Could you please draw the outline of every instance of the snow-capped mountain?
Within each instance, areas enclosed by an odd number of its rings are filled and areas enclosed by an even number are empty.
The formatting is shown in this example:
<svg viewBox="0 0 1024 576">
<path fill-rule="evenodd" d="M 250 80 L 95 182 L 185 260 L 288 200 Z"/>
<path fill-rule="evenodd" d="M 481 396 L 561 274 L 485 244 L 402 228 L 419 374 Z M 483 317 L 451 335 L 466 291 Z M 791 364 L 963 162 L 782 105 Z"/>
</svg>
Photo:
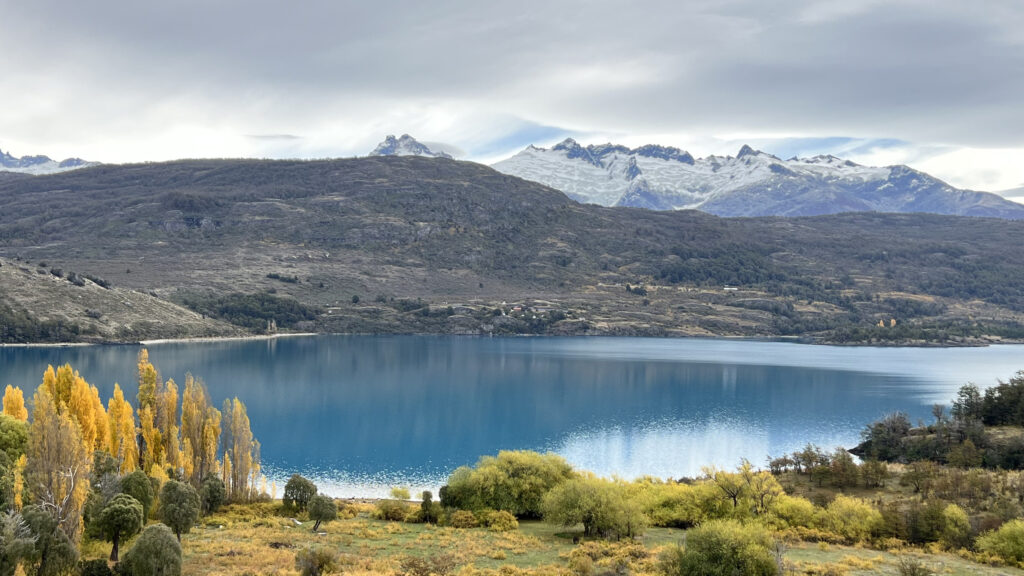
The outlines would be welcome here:
<svg viewBox="0 0 1024 576">
<path fill-rule="evenodd" d="M 18 158 L 6 152 L 0 151 L 0 171 L 14 172 L 37 175 L 57 173 L 95 165 L 100 163 L 86 161 L 79 158 L 71 158 L 58 162 L 46 156 L 25 156 Z"/>
<path fill-rule="evenodd" d="M 1024 206 L 995 194 L 957 189 L 929 175 L 904 166 L 869 167 L 831 156 L 783 160 L 744 145 L 736 156 L 711 156 L 699 159 L 677 148 L 650 145 L 634 148 L 610 144 L 582 146 L 570 138 L 549 149 L 530 146 L 515 155 L 491 166 L 496 170 L 556 188 L 579 202 L 611 206 L 632 206 L 658 210 L 696 209 L 723 216 L 803 216 L 855 211 L 917 212 L 1024 219 Z"/>
<path fill-rule="evenodd" d="M 400 138 L 396 138 L 392 135 L 389 135 L 368 155 L 373 156 L 422 156 L 452 159 L 452 156 L 442 151 L 434 151 L 407 134 L 403 134 Z"/>
</svg>

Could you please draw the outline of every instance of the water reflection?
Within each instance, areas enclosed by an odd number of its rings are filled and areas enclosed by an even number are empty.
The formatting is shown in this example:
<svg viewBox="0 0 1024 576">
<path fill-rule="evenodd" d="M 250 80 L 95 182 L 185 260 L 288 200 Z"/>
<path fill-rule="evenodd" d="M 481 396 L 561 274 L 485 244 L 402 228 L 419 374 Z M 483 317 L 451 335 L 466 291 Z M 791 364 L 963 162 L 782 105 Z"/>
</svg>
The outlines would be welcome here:
<svg viewBox="0 0 1024 576">
<path fill-rule="evenodd" d="M 164 377 L 182 381 L 186 370 L 205 380 L 215 401 L 235 395 L 246 401 L 267 469 L 280 482 L 295 470 L 314 477 L 333 495 L 374 495 L 397 483 L 436 487 L 451 469 L 502 449 L 522 448 L 557 451 L 575 464 L 602 474 L 682 476 L 698 475 L 701 465 L 735 466 L 742 457 L 761 464 L 767 455 L 791 451 L 809 441 L 825 447 L 854 444 L 864 424 L 896 408 L 925 419 L 935 398 L 949 399 L 968 373 L 985 385 L 1024 366 L 1024 347 L 950 350 L 838 348 L 755 342 L 603 338 L 529 339 L 414 337 L 324 336 L 261 341 L 153 345 L 149 353 Z M 47 363 L 70 362 L 107 397 L 115 382 L 129 383 L 127 396 L 134 397 L 135 346 L 105 346 L 84 348 L 0 348 L 0 385 L 11 383 L 34 389 Z"/>
</svg>

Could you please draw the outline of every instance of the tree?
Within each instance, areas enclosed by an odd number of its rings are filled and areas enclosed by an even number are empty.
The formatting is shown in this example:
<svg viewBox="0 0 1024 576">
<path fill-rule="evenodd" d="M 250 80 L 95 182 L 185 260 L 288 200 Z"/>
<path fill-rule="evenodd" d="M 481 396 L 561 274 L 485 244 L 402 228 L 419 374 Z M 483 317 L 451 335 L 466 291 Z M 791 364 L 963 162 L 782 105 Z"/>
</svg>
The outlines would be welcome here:
<svg viewBox="0 0 1024 576">
<path fill-rule="evenodd" d="M 146 528 L 138 538 L 132 548 L 127 551 L 120 565 L 126 573 L 135 576 L 180 576 L 182 567 L 182 553 L 180 542 L 176 540 L 170 528 L 161 524 L 155 524 Z"/>
<path fill-rule="evenodd" d="M 585 536 L 600 536 L 617 538 L 623 536 L 630 537 L 643 533 L 645 521 L 639 506 L 627 500 L 623 487 L 614 482 L 592 476 L 572 479 L 562 483 L 552 489 L 544 498 L 542 506 L 545 520 L 565 527 L 570 527 L 583 524 Z"/>
<path fill-rule="evenodd" d="M 748 487 L 741 474 L 733 473 L 722 470 L 712 466 L 704 468 L 703 472 L 708 479 L 719 489 L 723 498 L 731 503 L 733 509 L 737 508 L 741 499 L 746 495 Z"/>
<path fill-rule="evenodd" d="M 181 449 L 179 437 L 180 433 L 178 425 L 179 420 L 178 411 L 178 387 L 172 379 L 167 381 L 157 394 L 157 410 L 156 414 L 157 426 L 164 443 L 163 450 L 167 465 L 176 471 L 182 466 L 181 455 Z"/>
<path fill-rule="evenodd" d="M 136 470 L 121 479 L 120 486 L 123 493 L 131 496 L 141 504 L 143 512 L 143 519 L 149 518 L 149 514 L 154 500 L 154 493 L 153 486 L 149 477 L 140 470 Z"/>
<path fill-rule="evenodd" d="M 443 505 L 470 508 L 488 508 L 508 511 L 519 517 L 537 518 L 542 514 L 541 503 L 545 495 L 555 486 L 575 476 L 571 466 L 560 456 L 553 454 L 540 454 L 529 451 L 500 451 L 497 457 L 484 456 L 477 463 L 475 469 L 459 468 L 449 478 L 447 486 L 442 495 Z"/>
<path fill-rule="evenodd" d="M 867 460 L 861 466 L 860 472 L 864 481 L 865 487 L 870 488 L 882 487 L 888 475 L 888 468 L 886 464 L 878 460 Z"/>
<path fill-rule="evenodd" d="M 835 452 L 830 465 L 831 479 L 833 485 L 839 488 L 855 487 L 859 476 L 859 470 L 851 455 L 844 448 L 837 448 Z"/>
<path fill-rule="evenodd" d="M 293 474 L 286 484 L 283 496 L 283 504 L 290 508 L 294 506 L 297 510 L 301 511 L 305 509 L 313 496 L 317 494 L 317 489 L 314 483 L 298 474 Z"/>
<path fill-rule="evenodd" d="M 900 459 L 903 455 L 902 440 L 909 432 L 911 426 L 909 418 L 905 413 L 898 412 L 887 415 L 882 419 L 871 424 L 861 433 L 864 440 L 865 453 L 868 457 L 885 461 L 894 461 Z M 954 404 L 954 414 L 956 409 Z"/>
<path fill-rule="evenodd" d="M 984 414 L 984 404 L 980 390 L 975 384 L 966 384 L 959 389 L 957 395 L 957 399 L 953 401 L 951 412 L 954 419 L 961 423 L 965 424 L 981 421 Z"/>
<path fill-rule="evenodd" d="M 119 542 L 122 537 L 129 537 L 140 531 L 144 523 L 143 506 L 139 501 L 127 494 L 118 494 L 101 510 L 97 521 L 102 530 L 105 539 L 112 542 L 112 548 L 110 556 L 110 561 L 119 562 Z"/>
<path fill-rule="evenodd" d="M 173 530 L 179 542 L 181 533 L 188 533 L 199 518 L 200 503 L 198 495 L 194 489 L 188 484 L 169 479 L 162 487 L 160 493 L 160 520 Z"/>
<path fill-rule="evenodd" d="M 210 405 L 208 392 L 202 382 L 194 379 L 191 374 L 186 374 L 185 387 L 182 396 L 181 426 L 182 446 L 182 468 L 184 476 L 194 487 L 200 487 L 205 477 L 218 472 L 217 453 L 217 444 L 221 434 L 222 413 Z"/>
<path fill-rule="evenodd" d="M 324 495 L 315 495 L 310 500 L 308 506 L 310 519 L 314 520 L 315 524 L 312 531 L 317 532 L 322 522 L 335 520 L 337 517 L 337 506 L 333 499 Z"/>
<path fill-rule="evenodd" d="M 107 410 L 110 432 L 108 436 L 109 440 L 109 452 L 119 461 L 119 472 L 124 475 L 133 471 L 138 467 L 138 446 L 136 440 L 136 427 L 132 407 L 126 399 L 119 385 L 115 382 L 113 396 L 109 401 Z"/>
<path fill-rule="evenodd" d="M 256 491 L 256 482 L 260 472 L 259 451 L 259 443 L 254 439 L 250 426 L 250 422 L 245 405 L 236 397 L 232 400 L 225 400 L 222 412 L 223 422 L 221 437 L 221 444 L 224 450 L 224 460 L 231 463 L 231 470 L 225 473 L 225 484 L 230 500 L 248 500 Z"/>
<path fill-rule="evenodd" d="M 432 524 L 438 521 L 440 514 L 439 505 L 434 503 L 432 499 L 433 495 L 430 491 L 423 491 L 420 513 L 420 517 L 423 522 Z"/>
<path fill-rule="evenodd" d="M 0 513 L 0 576 L 13 576 L 18 566 L 22 560 L 27 558 L 32 554 L 36 540 L 29 527 L 20 514 L 12 510 L 5 513 Z"/>
<path fill-rule="evenodd" d="M 402 500 L 409 500 L 411 496 L 408 488 L 402 487 L 394 487 L 390 489 L 390 494 L 393 499 Z"/>
<path fill-rule="evenodd" d="M 203 481 L 199 494 L 203 513 L 208 514 L 216 511 L 226 500 L 226 492 L 224 484 L 220 479 L 214 476 L 210 476 Z"/>
<path fill-rule="evenodd" d="M 746 494 L 752 503 L 751 508 L 754 515 L 762 515 L 768 513 L 777 499 L 784 493 L 783 488 L 772 474 L 766 471 L 755 471 L 747 459 L 743 461 L 738 471 L 746 486 Z"/>
<path fill-rule="evenodd" d="M 61 527 L 60 522 L 51 512 L 38 505 L 28 505 L 22 512 L 22 516 L 35 538 L 35 544 L 29 562 L 36 567 L 34 573 L 30 572 L 31 576 L 55 576 L 67 574 L 75 565 L 78 559 L 78 552 L 76 547 Z"/>
<path fill-rule="evenodd" d="M 139 386 L 137 396 L 137 407 L 140 412 L 147 407 L 152 408 L 155 413 L 156 405 L 156 396 L 157 390 L 160 380 L 159 374 L 154 366 L 149 360 L 148 349 L 142 348 L 139 352 L 137 366 L 137 374 Z"/>
<path fill-rule="evenodd" d="M 778 572 L 778 565 L 772 553 L 775 544 L 767 529 L 757 524 L 744 524 L 735 520 L 711 520 L 688 532 L 685 550 L 681 547 L 670 548 L 661 558 L 662 571 L 669 576 L 732 576 L 738 574 L 749 576 L 775 576 Z"/>
<path fill-rule="evenodd" d="M 2 402 L 2 413 L 17 420 L 24 421 L 28 420 L 28 412 L 25 406 L 23 393 L 21 389 L 7 384 Z"/>
<path fill-rule="evenodd" d="M 0 414 L 0 452 L 4 452 L 11 461 L 16 461 L 21 455 L 25 453 L 28 441 L 28 432 L 29 426 L 27 422 L 15 418 L 6 414 Z"/>
<path fill-rule="evenodd" d="M 92 455 L 82 441 L 79 426 L 66 414 L 59 414 L 50 393 L 41 385 L 34 396 L 33 420 L 30 426 L 25 479 L 33 501 L 52 514 L 71 542 L 77 542 L 82 510 L 88 494 Z"/>
</svg>

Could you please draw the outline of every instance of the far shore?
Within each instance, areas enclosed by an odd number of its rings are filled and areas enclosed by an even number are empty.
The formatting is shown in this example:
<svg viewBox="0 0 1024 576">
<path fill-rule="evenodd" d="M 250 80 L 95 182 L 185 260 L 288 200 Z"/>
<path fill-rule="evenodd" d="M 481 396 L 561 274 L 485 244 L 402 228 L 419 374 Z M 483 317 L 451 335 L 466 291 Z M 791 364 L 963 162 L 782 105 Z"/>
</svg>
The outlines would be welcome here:
<svg viewBox="0 0 1024 576">
<path fill-rule="evenodd" d="M 129 345 L 136 344 L 146 346 L 171 343 L 184 343 L 207 342 L 262 340 L 268 340 L 287 337 L 310 336 L 316 336 L 316 333 L 302 332 L 304 333 L 283 333 L 264 335 L 250 335 L 215 337 L 200 337 L 144 340 L 136 342 L 69 342 L 47 343 L 0 343 L 0 348 L 38 347 L 47 348 L 77 347 L 96 346 L 108 344 L 119 345 Z"/>
<path fill-rule="evenodd" d="M 305 333 L 279 333 L 263 335 L 251 335 L 220 337 L 202 337 L 167 339 L 142 340 L 137 343 L 145 346 L 170 343 L 218 342 L 225 341 L 269 340 L 288 337 L 316 336 L 316 333 L 303 332 Z"/>
<path fill-rule="evenodd" d="M 1024 345 L 1024 339 L 1007 339 L 972 338 L 957 342 L 918 341 L 866 342 L 847 342 L 839 343 L 798 336 L 779 336 L 775 337 L 732 335 L 692 335 L 686 334 L 654 335 L 595 334 L 583 335 L 507 334 L 499 337 L 523 338 L 544 337 L 558 338 L 567 337 L 629 337 L 667 339 L 701 339 L 758 342 L 778 342 L 819 346 L 851 347 L 906 348 L 973 348 L 1006 345 Z M 273 340 L 278 338 L 333 335 L 362 336 L 387 335 L 392 336 L 452 336 L 493 337 L 493 334 L 464 333 L 375 332 L 297 332 L 256 335 L 223 336 L 153 339 L 130 342 L 109 341 L 91 342 L 27 343 L 0 343 L 0 348 L 35 347 L 51 348 L 95 346 L 100 345 L 139 345 L 146 346 L 177 343 L 210 343 L 219 342 Z"/>
</svg>

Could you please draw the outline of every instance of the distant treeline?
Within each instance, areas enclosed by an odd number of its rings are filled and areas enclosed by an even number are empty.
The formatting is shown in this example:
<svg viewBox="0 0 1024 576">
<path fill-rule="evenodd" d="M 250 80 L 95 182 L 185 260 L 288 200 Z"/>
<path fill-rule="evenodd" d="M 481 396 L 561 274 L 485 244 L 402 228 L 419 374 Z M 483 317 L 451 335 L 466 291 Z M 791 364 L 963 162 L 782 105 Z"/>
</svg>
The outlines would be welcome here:
<svg viewBox="0 0 1024 576">
<path fill-rule="evenodd" d="M 291 298 L 280 297 L 266 292 L 252 294 L 234 293 L 222 295 L 187 295 L 180 300 L 183 305 L 205 315 L 224 320 L 257 332 L 265 330 L 269 321 L 273 320 L 279 328 L 295 328 L 298 323 L 305 321 L 313 321 L 319 313 L 319 309 L 305 305 Z"/>
</svg>

